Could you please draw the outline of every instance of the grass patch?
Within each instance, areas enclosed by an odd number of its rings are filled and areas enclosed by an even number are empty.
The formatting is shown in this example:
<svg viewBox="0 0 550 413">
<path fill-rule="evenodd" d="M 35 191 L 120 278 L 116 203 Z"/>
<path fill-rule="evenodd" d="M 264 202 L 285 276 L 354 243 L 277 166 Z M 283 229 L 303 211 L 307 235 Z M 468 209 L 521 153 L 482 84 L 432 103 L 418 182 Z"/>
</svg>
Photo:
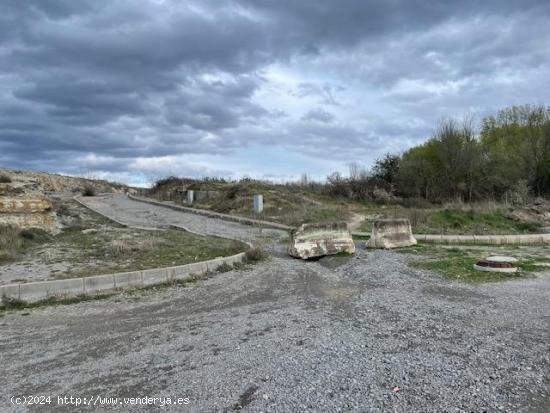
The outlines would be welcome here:
<svg viewBox="0 0 550 413">
<path fill-rule="evenodd" d="M 203 261 L 219 257 L 233 255 L 245 250 L 246 246 L 240 242 L 212 236 L 205 237 L 179 230 L 173 229 L 158 231 L 137 230 L 129 228 L 119 228 L 114 231 L 106 229 L 91 233 L 86 233 L 69 228 L 61 233 L 55 240 L 58 248 L 69 248 L 78 252 L 78 259 L 81 264 L 89 263 L 89 265 L 81 265 L 67 273 L 56 274 L 56 278 L 82 277 L 110 273 L 176 266 Z"/>
<path fill-rule="evenodd" d="M 337 253 L 329 255 L 329 256 L 338 257 L 352 257 L 355 255 L 346 251 L 341 251 Z"/>
<path fill-rule="evenodd" d="M 51 236 L 44 230 L 37 228 L 24 229 L 22 230 L 14 226 L 8 225 L 0 225 L 0 264 L 3 264 L 15 261 L 20 258 L 23 253 L 30 248 L 51 240 Z"/>
<path fill-rule="evenodd" d="M 11 183 L 12 181 L 12 180 L 9 176 L 4 174 L 0 174 L 0 183 Z"/>
<path fill-rule="evenodd" d="M 1 298 L 0 311 L 6 312 L 7 311 L 14 311 L 26 309 L 31 309 L 55 305 L 68 305 L 88 301 L 102 300 L 112 296 L 117 293 L 113 292 L 114 293 L 87 295 L 83 294 L 72 297 L 65 297 L 63 298 L 53 297 L 34 302 L 29 302 L 22 300 L 4 297 Z"/>
<path fill-rule="evenodd" d="M 420 209 L 395 207 L 379 210 L 379 216 L 385 218 L 402 217 L 410 220 L 413 233 L 424 234 L 475 235 L 484 235 L 521 234 L 536 233 L 540 228 L 539 224 L 516 221 L 506 216 L 509 210 L 500 208 L 485 210 L 473 208 L 467 209 L 452 208 L 440 209 Z M 370 231 L 372 227 L 372 219 L 362 225 L 361 231 Z"/>
<path fill-rule="evenodd" d="M 541 264 L 550 264 L 549 259 L 544 256 L 538 256 L 526 255 L 526 252 L 518 248 L 508 247 L 464 248 L 436 246 L 427 244 L 419 244 L 412 247 L 402 248 L 399 252 L 423 255 L 422 259 L 414 259 L 408 264 L 412 267 L 434 271 L 448 278 L 463 280 L 471 282 L 482 282 L 506 280 L 526 276 L 534 272 L 548 270 L 550 269 Z M 515 273 L 503 273 L 478 271 L 473 269 L 473 266 L 478 260 L 491 255 L 511 255 L 518 258 L 519 271 Z"/>
<path fill-rule="evenodd" d="M 419 233 L 436 233 L 459 234 L 518 234 L 535 232 L 540 226 L 530 223 L 519 222 L 506 217 L 506 212 L 502 210 L 497 210 L 484 212 L 480 212 L 473 210 L 466 211 L 457 209 L 446 209 L 430 213 L 424 222 L 416 222 L 415 231 Z"/>
</svg>

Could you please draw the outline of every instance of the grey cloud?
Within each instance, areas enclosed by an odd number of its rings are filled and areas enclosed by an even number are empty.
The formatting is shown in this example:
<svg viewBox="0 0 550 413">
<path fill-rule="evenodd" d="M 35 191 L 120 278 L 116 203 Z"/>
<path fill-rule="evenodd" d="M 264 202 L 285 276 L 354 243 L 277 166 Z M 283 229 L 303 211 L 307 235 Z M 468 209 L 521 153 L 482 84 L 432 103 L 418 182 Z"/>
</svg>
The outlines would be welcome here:
<svg viewBox="0 0 550 413">
<path fill-rule="evenodd" d="M 95 168 L 124 174 L 118 165 L 131 163 L 132 159 L 184 154 L 221 154 L 251 145 L 292 147 L 311 157 L 348 161 L 357 156 L 366 162 L 391 149 L 399 150 L 426 137 L 430 124 L 438 118 L 474 110 L 483 113 L 510 103 L 540 102 L 550 91 L 545 80 L 550 74 L 550 60 L 542 45 L 550 42 L 550 4 L 546 1 L 474 1 L 452 2 L 375 0 L 371 1 L 211 0 L 180 2 L 129 1 L 7 0 L 0 3 L 0 161 L 4 164 L 70 170 L 70 160 L 96 154 Z M 282 98 L 271 101 L 262 94 L 271 87 L 265 73 L 274 67 L 289 69 L 297 79 L 295 90 L 275 90 Z M 285 106 L 285 96 L 302 102 L 299 110 Z M 119 157 L 121 163 L 108 160 Z"/>
<path fill-rule="evenodd" d="M 337 106 L 339 104 L 335 96 L 336 93 L 345 89 L 341 86 L 335 86 L 328 84 L 318 84 L 310 82 L 304 82 L 299 84 L 297 90 L 293 92 L 296 96 L 301 98 L 305 97 L 310 96 L 318 97 L 319 103 L 327 105 L 332 105 Z"/>
<path fill-rule="evenodd" d="M 327 111 L 321 108 L 311 110 L 302 116 L 302 120 L 309 121 L 317 121 L 321 122 L 328 123 L 332 122 L 334 119 L 334 115 Z"/>
</svg>

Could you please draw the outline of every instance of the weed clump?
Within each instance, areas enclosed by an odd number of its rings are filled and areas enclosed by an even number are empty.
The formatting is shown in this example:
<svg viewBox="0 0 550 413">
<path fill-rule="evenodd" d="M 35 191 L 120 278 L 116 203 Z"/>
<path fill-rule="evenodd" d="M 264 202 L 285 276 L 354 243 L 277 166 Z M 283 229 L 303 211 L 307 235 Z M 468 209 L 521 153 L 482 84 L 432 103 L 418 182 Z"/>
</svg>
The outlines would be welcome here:
<svg viewBox="0 0 550 413">
<path fill-rule="evenodd" d="M 15 298 L 4 296 L 2 296 L 0 302 L 0 309 L 3 310 L 13 310 L 25 308 L 29 305 L 26 301 Z"/>
<path fill-rule="evenodd" d="M 27 228 L 29 229 L 25 229 L 21 230 L 19 234 L 21 238 L 31 241 L 45 241 L 49 239 L 50 238 L 50 234 L 46 231 L 40 228 Z"/>
<path fill-rule="evenodd" d="M 85 196 L 95 196 L 96 194 L 96 190 L 93 186 L 89 185 L 87 185 L 83 188 L 82 193 L 82 195 Z"/>
<path fill-rule="evenodd" d="M 2 174 L 0 176 L 0 183 L 11 183 L 12 181 L 12 180 L 8 175 Z"/>
<path fill-rule="evenodd" d="M 245 253 L 248 262 L 257 262 L 262 260 L 266 258 L 267 256 L 266 252 L 262 249 L 258 247 L 254 247 L 250 249 Z"/>
<path fill-rule="evenodd" d="M 0 225 L 0 250 L 9 251 L 16 251 L 22 247 L 23 241 L 20 235 L 20 231 L 17 227 L 10 225 Z"/>
</svg>

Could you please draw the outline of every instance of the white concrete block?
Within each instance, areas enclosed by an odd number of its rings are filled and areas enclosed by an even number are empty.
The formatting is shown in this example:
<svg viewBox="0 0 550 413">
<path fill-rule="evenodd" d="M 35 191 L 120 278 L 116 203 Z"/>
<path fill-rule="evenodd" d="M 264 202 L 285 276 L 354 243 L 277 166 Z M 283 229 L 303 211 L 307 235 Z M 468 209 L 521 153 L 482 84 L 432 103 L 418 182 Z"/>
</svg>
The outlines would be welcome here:
<svg viewBox="0 0 550 413">
<path fill-rule="evenodd" d="M 254 213 L 258 214 L 263 212 L 263 195 L 261 194 L 254 194 L 253 197 L 253 209 Z"/>
<path fill-rule="evenodd" d="M 108 290 L 116 288 L 114 280 L 113 274 L 109 274 L 107 275 L 103 275 L 88 277 L 84 277 L 84 289 L 85 293 L 91 293 Z"/>
<path fill-rule="evenodd" d="M 114 283 L 116 286 L 116 288 L 122 288 L 140 286 L 141 284 L 141 271 L 135 271 L 131 272 L 121 273 L 114 274 Z"/>
<path fill-rule="evenodd" d="M 169 281 L 168 277 L 168 273 L 166 269 L 155 269 L 143 270 L 142 273 L 143 285 L 152 285 L 157 284 L 164 283 Z"/>
</svg>

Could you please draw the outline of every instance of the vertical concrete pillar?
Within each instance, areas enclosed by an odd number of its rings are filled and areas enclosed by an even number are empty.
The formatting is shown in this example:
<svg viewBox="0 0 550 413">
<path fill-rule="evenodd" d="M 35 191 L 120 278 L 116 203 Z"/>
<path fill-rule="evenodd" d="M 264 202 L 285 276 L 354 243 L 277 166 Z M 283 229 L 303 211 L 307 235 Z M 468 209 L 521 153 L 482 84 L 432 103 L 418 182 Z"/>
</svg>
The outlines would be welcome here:
<svg viewBox="0 0 550 413">
<path fill-rule="evenodd" d="M 258 214 L 262 212 L 263 210 L 263 195 L 259 194 L 254 194 L 253 199 L 253 209 L 254 213 Z"/>
<path fill-rule="evenodd" d="M 192 190 L 187 190 L 186 199 L 188 204 L 192 204 L 194 200 L 194 191 Z"/>
</svg>

